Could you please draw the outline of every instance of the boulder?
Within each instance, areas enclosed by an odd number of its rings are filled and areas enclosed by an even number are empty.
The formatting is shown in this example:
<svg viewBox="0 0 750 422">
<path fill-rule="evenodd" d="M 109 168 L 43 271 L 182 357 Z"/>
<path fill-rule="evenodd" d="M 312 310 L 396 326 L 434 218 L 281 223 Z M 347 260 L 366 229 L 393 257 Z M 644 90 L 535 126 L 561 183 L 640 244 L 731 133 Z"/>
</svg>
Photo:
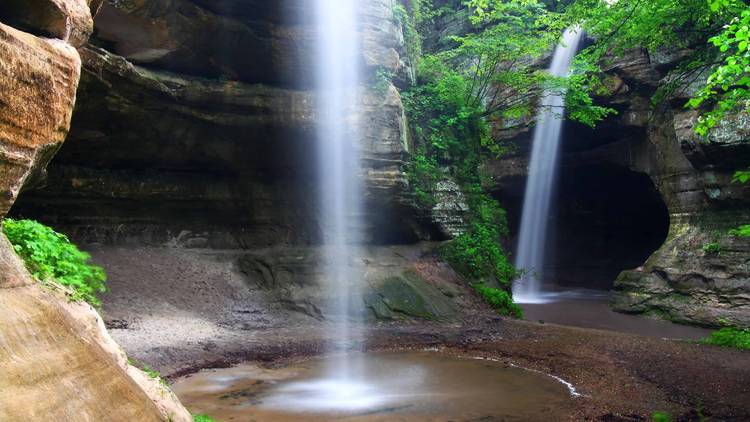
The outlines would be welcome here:
<svg viewBox="0 0 750 422">
<path fill-rule="evenodd" d="M 0 306 L 5 311 L 0 314 L 0 332 L 4 333 L 0 347 L 0 370 L 4 375 L 0 380 L 0 420 L 106 420 L 171 421 L 189 422 L 193 419 L 171 392 L 157 381 L 128 364 L 127 356 L 108 334 L 98 313 L 88 304 L 70 302 L 62 293 L 50 291 L 33 280 L 7 240 L 0 234 Z"/>
<path fill-rule="evenodd" d="M 0 218 L 7 213 L 27 179 L 32 175 L 41 173 L 67 135 L 76 94 L 80 71 L 80 59 L 75 49 L 62 41 L 39 38 L 0 23 Z"/>
<path fill-rule="evenodd" d="M 34 34 L 59 39 L 75 47 L 80 47 L 88 40 L 93 31 L 93 21 L 92 17 L 96 12 L 101 4 L 102 0 L 6 0 L 0 13 L 0 20 L 15 27 Z"/>
<path fill-rule="evenodd" d="M 452 282 L 440 279 L 429 281 L 418 272 L 414 264 L 424 255 L 434 252 L 435 244 L 426 243 L 414 245 L 368 247 L 360 248 L 350 264 L 355 274 L 365 274 L 365 286 L 358 297 L 352 299 L 351 308 L 363 318 L 390 319 L 408 319 L 413 318 L 437 320 L 454 320 L 458 315 L 456 304 L 448 296 L 457 294 Z M 329 319 L 335 317 L 328 306 L 336 298 L 329 295 L 333 292 L 327 287 L 324 253 L 320 248 L 276 248 L 271 250 L 246 253 L 238 259 L 238 267 L 251 287 L 269 293 L 277 303 L 290 310 L 302 313 L 317 319 Z"/>
</svg>

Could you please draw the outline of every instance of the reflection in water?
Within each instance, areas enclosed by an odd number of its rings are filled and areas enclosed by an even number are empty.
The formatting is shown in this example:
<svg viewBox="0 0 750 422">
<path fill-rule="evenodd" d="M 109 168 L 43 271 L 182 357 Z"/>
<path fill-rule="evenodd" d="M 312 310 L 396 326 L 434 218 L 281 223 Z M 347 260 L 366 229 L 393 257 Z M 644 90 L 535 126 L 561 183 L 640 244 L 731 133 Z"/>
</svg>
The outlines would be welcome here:
<svg viewBox="0 0 750 422">
<path fill-rule="evenodd" d="M 571 394 L 567 386 L 550 376 L 490 361 L 458 358 L 432 352 L 402 352 L 351 354 L 351 360 L 369 363 L 364 365 L 366 384 L 340 382 L 321 377 L 332 359 L 341 359 L 337 356 L 313 360 L 278 369 L 267 369 L 251 365 L 202 372 L 177 382 L 174 388 L 183 403 L 194 412 L 205 413 L 219 420 L 254 421 L 405 421 L 532 420 L 554 420 L 566 417 L 566 405 L 572 401 Z"/>
<path fill-rule="evenodd" d="M 597 290 L 579 289 L 562 289 L 555 286 L 547 285 L 539 303 L 527 304 L 522 304 L 525 319 L 532 321 L 541 321 L 558 324 L 623 332 L 661 338 L 696 340 L 706 337 L 711 331 L 697 327 L 676 324 L 669 321 L 654 319 L 642 316 L 619 313 L 612 310 L 609 304 L 610 292 Z"/>
</svg>

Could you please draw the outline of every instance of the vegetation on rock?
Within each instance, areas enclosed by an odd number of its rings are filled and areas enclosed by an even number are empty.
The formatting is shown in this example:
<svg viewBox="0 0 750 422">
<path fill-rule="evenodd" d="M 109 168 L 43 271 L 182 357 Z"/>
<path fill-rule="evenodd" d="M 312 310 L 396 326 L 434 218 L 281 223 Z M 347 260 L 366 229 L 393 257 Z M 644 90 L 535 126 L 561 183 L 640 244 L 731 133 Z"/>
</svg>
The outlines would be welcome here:
<svg viewBox="0 0 750 422">
<path fill-rule="evenodd" d="M 569 92 L 571 116 L 581 122 L 591 125 L 613 111 L 595 105 L 588 94 L 590 78 L 581 72 L 570 78 L 554 78 L 534 65 L 558 42 L 559 34 L 549 29 L 547 20 L 536 18 L 540 14 L 546 16 L 544 7 L 535 2 L 497 2 L 491 14 L 475 8 L 476 13 L 466 15 L 476 30 L 467 34 L 449 37 L 453 47 L 441 51 L 423 55 L 419 61 L 417 84 L 401 94 L 413 130 L 415 149 L 407 172 L 418 203 L 425 208 L 431 208 L 435 201 L 431 194 L 436 183 L 446 178 L 455 179 L 468 199 L 470 211 L 467 231 L 441 249 L 442 256 L 462 275 L 475 282 L 497 282 L 501 289 L 478 291 L 503 313 L 518 316 L 518 310 L 502 304 L 510 302 L 510 286 L 517 273 L 501 244 L 501 237 L 507 235 L 505 212 L 498 203 L 483 190 L 481 166 L 484 159 L 503 155 L 512 148 L 491 136 L 490 122 L 505 122 L 531 118 L 537 109 L 531 98 L 538 97 L 542 90 L 563 90 Z M 419 2 L 421 16 L 435 17 L 444 11 L 429 8 L 428 2 Z M 509 300 L 500 300 L 498 293 L 502 291 Z M 467 2 L 472 7 L 477 2 Z"/>
<path fill-rule="evenodd" d="M 719 330 L 712 332 L 709 337 L 703 340 L 703 343 L 708 344 L 726 347 L 730 347 L 740 349 L 750 350 L 750 329 L 744 329 L 733 327 L 726 327 Z"/>
<path fill-rule="evenodd" d="M 489 287 L 482 284 L 474 284 L 473 287 L 489 304 L 501 314 L 518 318 L 523 318 L 523 311 L 520 306 L 513 302 L 512 296 L 505 290 Z"/>
<path fill-rule="evenodd" d="M 193 421 L 196 422 L 216 422 L 214 419 L 207 415 L 203 414 L 195 414 L 197 415 L 193 415 Z"/>
<path fill-rule="evenodd" d="M 144 372 L 148 377 L 157 381 L 163 386 L 169 388 L 169 385 L 165 379 L 161 376 L 160 372 L 153 369 L 148 365 L 144 363 L 128 357 L 128 364 L 137 368 Z"/>
<path fill-rule="evenodd" d="M 672 416 L 669 413 L 665 412 L 658 411 L 651 414 L 651 418 L 653 422 L 672 422 L 673 420 Z"/>
<path fill-rule="evenodd" d="M 95 306 L 100 306 L 100 301 L 96 295 L 106 291 L 105 283 L 106 275 L 103 269 L 90 263 L 90 254 L 79 250 L 65 235 L 56 232 L 51 228 L 31 220 L 20 220 L 6 219 L 3 223 L 3 231 L 17 253 L 23 260 L 30 273 L 37 279 L 43 283 L 53 282 L 69 288 L 71 299 L 85 301 Z"/>
<path fill-rule="evenodd" d="M 669 81 L 663 85 L 655 97 L 657 101 L 674 92 L 687 90 L 689 86 L 697 81 L 702 85 L 694 96 L 685 106 L 701 110 L 702 114 L 695 128 L 697 133 L 704 136 L 728 113 L 746 112 L 750 106 L 750 51 L 748 47 L 750 32 L 750 8 L 743 0 L 622 0 L 618 1 L 578 0 L 563 3 L 557 8 L 542 6 L 546 3 L 535 0 L 470 0 L 465 3 L 474 9 L 479 19 L 485 20 L 500 19 L 511 9 L 520 7 L 535 8 L 534 23 L 542 30 L 556 37 L 564 28 L 578 26 L 592 37 L 593 43 L 579 55 L 579 63 L 585 63 L 584 73 L 595 79 L 602 74 L 599 67 L 611 58 L 631 49 L 645 49 L 650 53 L 667 55 L 677 53 L 684 55 Z M 589 83 L 588 88 L 596 88 L 596 83 Z"/>
</svg>

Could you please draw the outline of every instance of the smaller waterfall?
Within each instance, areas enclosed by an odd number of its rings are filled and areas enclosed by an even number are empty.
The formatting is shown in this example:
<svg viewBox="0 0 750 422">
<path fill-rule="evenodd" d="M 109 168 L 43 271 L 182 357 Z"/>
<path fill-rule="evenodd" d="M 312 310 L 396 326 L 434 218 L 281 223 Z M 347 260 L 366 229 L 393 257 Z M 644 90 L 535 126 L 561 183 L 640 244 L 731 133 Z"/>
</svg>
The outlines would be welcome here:
<svg viewBox="0 0 750 422">
<path fill-rule="evenodd" d="M 525 192 L 520 233 L 515 265 L 526 272 L 522 278 L 515 283 L 513 290 L 515 300 L 520 303 L 545 303 L 545 296 L 542 291 L 541 285 L 551 200 L 554 188 L 555 176 L 561 138 L 562 120 L 561 116 L 564 110 L 564 95 L 550 92 L 544 92 L 534 134 L 530 168 Z M 578 49 L 582 35 L 580 29 L 568 29 L 563 36 L 563 43 L 556 48 L 549 70 L 550 75 L 562 77 L 568 75 L 572 61 Z"/>
</svg>

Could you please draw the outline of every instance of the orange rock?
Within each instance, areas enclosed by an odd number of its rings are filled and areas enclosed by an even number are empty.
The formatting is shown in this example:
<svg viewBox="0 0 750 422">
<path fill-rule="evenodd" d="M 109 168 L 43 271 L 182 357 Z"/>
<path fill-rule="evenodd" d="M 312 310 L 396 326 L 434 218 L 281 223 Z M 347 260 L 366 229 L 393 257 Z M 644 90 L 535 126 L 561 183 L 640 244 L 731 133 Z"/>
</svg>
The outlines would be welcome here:
<svg viewBox="0 0 750 422">
<path fill-rule="evenodd" d="M 0 217 L 5 215 L 28 177 L 34 173 L 41 173 L 68 133 L 80 72 L 80 59 L 76 49 L 60 40 L 43 39 L 0 24 Z"/>
</svg>

